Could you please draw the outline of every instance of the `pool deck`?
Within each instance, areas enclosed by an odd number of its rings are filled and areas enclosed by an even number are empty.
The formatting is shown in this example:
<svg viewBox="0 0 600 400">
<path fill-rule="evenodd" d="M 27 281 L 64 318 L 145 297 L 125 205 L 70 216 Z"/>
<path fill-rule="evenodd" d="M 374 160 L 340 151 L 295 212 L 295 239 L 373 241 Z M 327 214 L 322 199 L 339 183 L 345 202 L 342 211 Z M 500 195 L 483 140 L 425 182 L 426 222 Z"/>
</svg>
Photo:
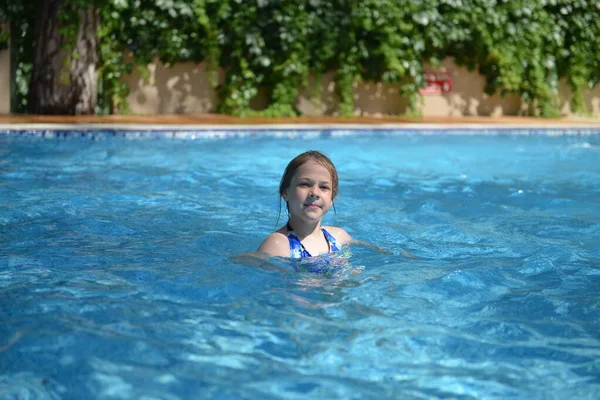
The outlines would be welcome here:
<svg viewBox="0 0 600 400">
<path fill-rule="evenodd" d="M 551 129 L 555 130 L 570 129 L 600 130 L 600 118 L 572 118 L 550 119 L 512 116 L 496 117 L 478 117 L 474 116 L 452 117 L 297 117 L 290 118 L 236 117 L 217 114 L 200 114 L 196 115 L 178 114 L 166 115 L 125 115 L 91 116 L 39 115 L 0 115 L 0 130 L 64 130 L 75 129 L 92 130 L 96 129 L 151 130 L 160 130 L 164 129 L 177 130 L 245 129 L 251 130 L 270 129 L 425 129 L 465 129 L 469 130 L 484 129 Z"/>
</svg>

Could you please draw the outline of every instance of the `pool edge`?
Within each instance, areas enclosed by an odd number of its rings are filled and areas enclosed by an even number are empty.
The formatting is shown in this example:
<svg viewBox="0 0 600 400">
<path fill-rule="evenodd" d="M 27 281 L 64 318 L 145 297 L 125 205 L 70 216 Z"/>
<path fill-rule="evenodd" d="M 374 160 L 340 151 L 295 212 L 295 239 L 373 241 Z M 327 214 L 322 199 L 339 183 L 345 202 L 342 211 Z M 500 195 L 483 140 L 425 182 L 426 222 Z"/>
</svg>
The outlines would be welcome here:
<svg viewBox="0 0 600 400">
<path fill-rule="evenodd" d="M 383 123 L 379 124 L 359 123 L 283 123 L 261 124 L 156 124 L 134 123 L 0 123 L 0 131 L 14 132 L 33 131 L 126 131 L 136 132 L 181 131 L 204 133 L 219 131 L 244 131 L 255 133 L 270 131 L 393 131 L 403 131 L 407 130 L 424 134 L 445 132 L 449 134 L 458 134 L 462 133 L 475 134 L 488 134 L 497 132 L 517 130 L 526 132 L 535 131 L 544 131 L 579 134 L 583 131 L 600 134 L 600 124 L 582 123 L 557 124 L 549 123 L 407 123 Z"/>
</svg>

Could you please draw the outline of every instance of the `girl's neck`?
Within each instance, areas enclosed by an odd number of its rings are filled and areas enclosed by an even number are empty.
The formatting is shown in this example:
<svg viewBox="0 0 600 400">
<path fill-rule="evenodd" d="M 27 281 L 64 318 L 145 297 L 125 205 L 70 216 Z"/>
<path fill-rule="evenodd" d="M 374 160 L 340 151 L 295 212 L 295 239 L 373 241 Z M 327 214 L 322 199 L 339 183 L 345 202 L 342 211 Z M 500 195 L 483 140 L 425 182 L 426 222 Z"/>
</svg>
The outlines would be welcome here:
<svg viewBox="0 0 600 400">
<path fill-rule="evenodd" d="M 288 221 L 288 225 L 293 229 L 297 237 L 301 240 L 310 235 L 316 232 L 320 232 L 321 224 L 321 220 L 313 222 L 308 222 L 297 219 L 291 217 Z"/>
</svg>

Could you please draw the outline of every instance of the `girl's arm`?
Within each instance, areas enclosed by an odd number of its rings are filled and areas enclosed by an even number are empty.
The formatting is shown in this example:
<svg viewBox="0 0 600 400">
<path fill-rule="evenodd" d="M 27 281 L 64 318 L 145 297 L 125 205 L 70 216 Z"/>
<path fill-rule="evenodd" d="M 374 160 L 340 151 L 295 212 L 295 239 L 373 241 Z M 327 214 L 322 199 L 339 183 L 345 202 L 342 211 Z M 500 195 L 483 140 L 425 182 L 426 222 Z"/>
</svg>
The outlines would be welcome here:
<svg viewBox="0 0 600 400">
<path fill-rule="evenodd" d="M 289 242 L 286 236 L 278 232 L 274 232 L 266 238 L 259 248 L 258 252 L 266 253 L 272 256 L 289 257 L 290 253 Z"/>
</svg>

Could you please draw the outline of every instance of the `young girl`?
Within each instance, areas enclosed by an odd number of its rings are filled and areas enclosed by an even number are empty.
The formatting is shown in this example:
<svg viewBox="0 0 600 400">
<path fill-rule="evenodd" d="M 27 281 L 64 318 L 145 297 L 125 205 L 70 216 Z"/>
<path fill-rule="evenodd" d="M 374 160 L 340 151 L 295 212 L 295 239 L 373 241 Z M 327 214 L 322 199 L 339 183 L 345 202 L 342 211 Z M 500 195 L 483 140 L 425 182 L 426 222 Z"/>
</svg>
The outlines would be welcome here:
<svg viewBox="0 0 600 400">
<path fill-rule="evenodd" d="M 280 197 L 285 200 L 289 217 L 287 224 L 267 237 L 257 251 L 276 256 L 298 258 L 310 257 L 340 250 L 341 246 L 353 239 L 344 229 L 330 226 L 321 226 L 322 219 L 333 205 L 333 201 L 338 192 L 338 175 L 335 167 L 328 157 L 317 151 L 307 151 L 294 158 L 285 169 L 279 188 Z"/>
</svg>

